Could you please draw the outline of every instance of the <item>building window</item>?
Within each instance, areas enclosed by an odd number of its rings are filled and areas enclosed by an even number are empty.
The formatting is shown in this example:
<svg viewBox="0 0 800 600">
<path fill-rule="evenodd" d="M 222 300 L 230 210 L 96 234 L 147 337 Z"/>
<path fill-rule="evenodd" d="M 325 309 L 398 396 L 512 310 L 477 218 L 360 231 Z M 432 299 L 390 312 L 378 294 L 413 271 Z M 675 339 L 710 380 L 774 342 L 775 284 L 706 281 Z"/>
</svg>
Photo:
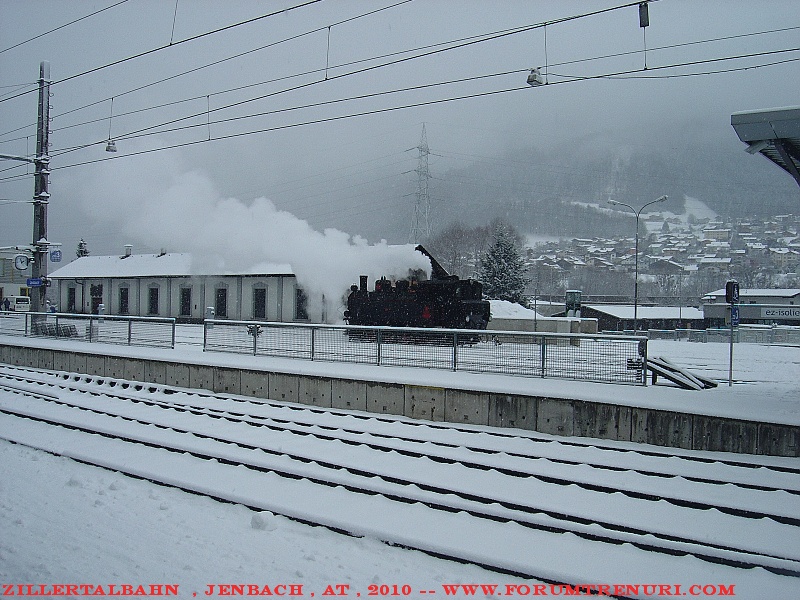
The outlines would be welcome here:
<svg viewBox="0 0 800 600">
<path fill-rule="evenodd" d="M 308 320 L 307 301 L 307 297 L 303 290 L 299 288 L 296 288 L 295 309 L 295 320 Z"/>
<path fill-rule="evenodd" d="M 159 315 L 159 287 L 151 287 L 148 291 L 148 314 L 153 315 Z"/>
<path fill-rule="evenodd" d="M 179 312 L 180 316 L 191 316 L 191 306 L 192 302 L 191 298 L 192 294 L 191 293 L 192 291 L 190 287 L 184 287 L 180 289 L 180 303 Z"/>
<path fill-rule="evenodd" d="M 228 315 L 227 309 L 228 295 L 228 290 L 225 288 L 216 288 L 215 307 L 215 316 L 219 318 L 220 317 L 226 318 Z"/>
<path fill-rule="evenodd" d="M 254 288 L 253 293 L 253 319 L 267 320 L 266 302 L 267 292 L 266 288 Z"/>
<path fill-rule="evenodd" d="M 119 290 L 119 314 L 124 315 L 129 315 L 129 288 L 125 287 L 121 287 Z"/>
</svg>

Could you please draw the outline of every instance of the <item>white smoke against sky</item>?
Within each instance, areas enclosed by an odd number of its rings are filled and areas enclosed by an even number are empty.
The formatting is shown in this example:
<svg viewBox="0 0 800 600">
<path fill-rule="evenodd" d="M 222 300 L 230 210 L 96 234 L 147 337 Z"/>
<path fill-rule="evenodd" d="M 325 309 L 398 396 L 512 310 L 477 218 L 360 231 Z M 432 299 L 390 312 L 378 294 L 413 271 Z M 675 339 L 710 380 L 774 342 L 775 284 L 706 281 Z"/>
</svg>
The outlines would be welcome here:
<svg viewBox="0 0 800 600">
<path fill-rule="evenodd" d="M 341 319 L 343 297 L 361 275 L 368 275 L 372 281 L 384 275 L 391 278 L 405 278 L 411 269 L 430 271 L 430 262 L 410 245 L 369 244 L 365 239 L 334 229 L 316 231 L 305 221 L 288 212 L 276 208 L 272 201 L 262 197 L 248 201 L 220 196 L 209 176 L 198 170 L 185 169 L 176 153 L 161 152 L 153 154 L 107 161 L 86 169 L 63 183 L 70 195 L 79 199 L 85 212 L 111 231 L 119 232 L 120 253 L 124 243 L 139 243 L 151 248 L 165 248 L 171 252 L 191 253 L 194 270 L 209 273 L 260 273 L 274 265 L 289 265 L 309 298 L 309 308 L 312 319 L 321 315 L 321 298 L 325 297 L 328 321 Z"/>
</svg>

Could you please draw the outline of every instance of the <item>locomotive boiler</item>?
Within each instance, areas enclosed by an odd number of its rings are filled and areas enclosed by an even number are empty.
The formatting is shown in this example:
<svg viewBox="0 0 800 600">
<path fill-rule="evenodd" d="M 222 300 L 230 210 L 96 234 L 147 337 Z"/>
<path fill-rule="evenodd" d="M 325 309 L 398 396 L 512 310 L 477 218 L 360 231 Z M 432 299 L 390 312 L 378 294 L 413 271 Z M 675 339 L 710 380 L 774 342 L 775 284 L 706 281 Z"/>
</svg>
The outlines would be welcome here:
<svg viewBox="0 0 800 600">
<path fill-rule="evenodd" d="M 367 276 L 360 276 L 360 284 L 351 286 L 344 317 L 347 323 L 353 325 L 407 327 L 432 327 L 462 329 L 486 329 L 490 316 L 490 303 L 482 298 L 482 283 L 471 279 L 463 280 L 455 275 L 450 275 L 421 244 L 415 248 L 430 260 L 432 269 L 431 279 L 426 280 L 406 279 L 393 282 L 384 277 L 375 282 L 374 291 L 367 291 Z"/>
</svg>

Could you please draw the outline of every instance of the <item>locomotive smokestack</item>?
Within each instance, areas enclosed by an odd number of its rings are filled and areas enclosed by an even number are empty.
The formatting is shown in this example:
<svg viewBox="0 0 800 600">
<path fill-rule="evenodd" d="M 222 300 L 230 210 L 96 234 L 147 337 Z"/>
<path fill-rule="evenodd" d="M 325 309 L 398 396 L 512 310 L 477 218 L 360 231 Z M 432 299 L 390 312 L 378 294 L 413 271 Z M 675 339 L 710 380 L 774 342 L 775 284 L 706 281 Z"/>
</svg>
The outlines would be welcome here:
<svg viewBox="0 0 800 600">
<path fill-rule="evenodd" d="M 360 278 L 360 288 L 359 286 L 360 291 L 365 292 L 367 291 L 367 286 L 368 276 L 364 275 L 361 275 Z"/>
</svg>

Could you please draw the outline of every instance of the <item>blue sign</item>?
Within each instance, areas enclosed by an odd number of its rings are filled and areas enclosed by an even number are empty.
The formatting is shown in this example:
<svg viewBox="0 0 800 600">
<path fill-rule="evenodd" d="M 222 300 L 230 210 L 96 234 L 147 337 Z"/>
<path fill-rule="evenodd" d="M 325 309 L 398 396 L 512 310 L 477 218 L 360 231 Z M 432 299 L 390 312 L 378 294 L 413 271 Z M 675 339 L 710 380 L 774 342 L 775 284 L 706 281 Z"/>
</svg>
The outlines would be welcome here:
<svg viewBox="0 0 800 600">
<path fill-rule="evenodd" d="M 62 258 L 62 251 L 60 250 L 52 250 L 50 253 L 50 258 L 51 262 L 58 263 L 56 262 L 61 262 Z"/>
<path fill-rule="evenodd" d="M 731 307 L 731 323 L 733 327 L 738 327 L 740 322 L 739 305 L 737 304 L 732 304 Z"/>
<path fill-rule="evenodd" d="M 30 287 L 38 287 L 42 286 L 43 283 L 41 278 L 28 278 L 26 281 L 27 286 Z"/>
</svg>

